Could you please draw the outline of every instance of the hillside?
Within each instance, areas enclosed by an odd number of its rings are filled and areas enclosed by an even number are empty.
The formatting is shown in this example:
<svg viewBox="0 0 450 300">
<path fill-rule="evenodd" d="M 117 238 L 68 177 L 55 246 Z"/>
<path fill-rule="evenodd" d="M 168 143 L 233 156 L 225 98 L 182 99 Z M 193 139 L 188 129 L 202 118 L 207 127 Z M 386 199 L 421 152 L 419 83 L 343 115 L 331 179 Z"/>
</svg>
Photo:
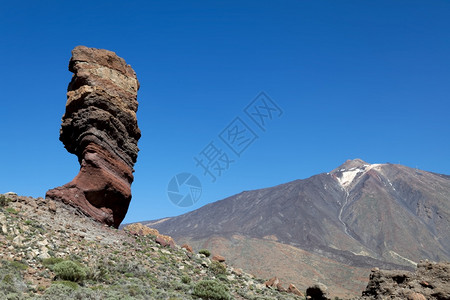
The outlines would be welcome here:
<svg viewBox="0 0 450 300">
<path fill-rule="evenodd" d="M 148 226 L 156 228 L 162 233 L 170 235 L 180 242 L 188 242 L 198 248 L 206 246 L 226 254 L 230 261 L 250 272 L 263 276 L 274 274 L 306 289 L 304 278 L 326 284 L 340 296 L 355 296 L 365 287 L 371 267 L 412 270 L 421 259 L 439 261 L 450 260 L 450 180 L 448 176 L 392 164 L 369 164 L 359 159 L 346 162 L 332 171 L 269 188 L 251 191 L 246 191 L 180 216 L 166 219 L 146 222 Z M 247 263 L 253 258 L 258 257 L 258 264 Z M 315 271 L 311 279 L 310 269 Z"/>
<path fill-rule="evenodd" d="M 266 288 L 264 280 L 256 278 L 228 265 L 214 261 L 200 254 L 191 253 L 177 246 L 172 247 L 163 247 L 155 236 L 120 230 L 103 225 L 84 215 L 78 210 L 62 203 L 40 198 L 22 197 L 12 194 L 0 195 L 0 299 L 172 299 L 303 299 L 291 293 L 279 292 L 275 289 Z"/>
</svg>

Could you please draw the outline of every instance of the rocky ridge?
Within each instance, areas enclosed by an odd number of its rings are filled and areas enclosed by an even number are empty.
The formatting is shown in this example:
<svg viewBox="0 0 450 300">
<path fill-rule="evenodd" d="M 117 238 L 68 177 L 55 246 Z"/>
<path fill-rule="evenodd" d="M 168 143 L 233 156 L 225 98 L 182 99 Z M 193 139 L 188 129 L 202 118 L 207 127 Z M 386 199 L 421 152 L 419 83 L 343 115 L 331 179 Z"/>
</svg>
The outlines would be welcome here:
<svg viewBox="0 0 450 300">
<path fill-rule="evenodd" d="M 66 109 L 62 122 L 60 133 L 60 139 L 69 152 L 77 155 L 80 165 L 80 172 L 71 182 L 48 191 L 45 197 L 78 207 L 85 213 L 105 224 L 118 227 L 124 218 L 131 200 L 131 184 L 133 180 L 134 164 L 137 159 L 138 148 L 137 143 L 141 135 L 137 122 L 136 114 L 138 106 L 137 95 L 139 84 L 134 71 L 125 61 L 113 52 L 106 50 L 77 46 L 72 52 L 72 57 L 69 63 L 69 71 L 74 73 L 68 87 Z"/>
<path fill-rule="evenodd" d="M 416 272 L 379 270 L 378 268 L 374 268 L 371 272 L 369 282 L 360 300 L 385 299 L 391 299 L 398 300 L 402 299 L 415 300 L 450 300 L 450 262 L 445 262 L 437 263 L 426 261 L 421 261 L 417 266 Z"/>
<path fill-rule="evenodd" d="M 22 197 L 11 193 L 6 195 L 0 195 L 0 299 L 130 299 L 206 299 L 208 294 L 213 299 L 303 299 L 294 294 L 267 288 L 264 281 L 222 262 L 214 261 L 202 254 L 193 253 L 177 245 L 169 245 L 164 246 L 156 241 L 158 235 L 157 231 L 119 230 L 99 223 L 85 214 L 82 210 L 62 202 L 40 198 Z M 70 266 L 77 276 L 68 276 L 64 271 Z"/>
</svg>

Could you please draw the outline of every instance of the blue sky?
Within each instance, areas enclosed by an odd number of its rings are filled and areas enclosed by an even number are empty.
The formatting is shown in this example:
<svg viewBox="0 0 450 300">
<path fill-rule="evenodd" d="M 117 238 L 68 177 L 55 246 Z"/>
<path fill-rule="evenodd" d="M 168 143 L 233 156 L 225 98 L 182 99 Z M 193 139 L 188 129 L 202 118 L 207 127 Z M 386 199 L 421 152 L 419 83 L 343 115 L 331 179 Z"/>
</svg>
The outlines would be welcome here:
<svg viewBox="0 0 450 300">
<path fill-rule="evenodd" d="M 370 163 L 392 162 L 450 175 L 450 83 L 450 1 L 431 1 L 309 1 L 292 1 L 74 1 L 2 1 L 0 5 L 1 58 L 0 163 L 0 193 L 14 191 L 22 195 L 43 196 L 48 189 L 67 183 L 77 174 L 79 167 L 76 157 L 66 151 L 58 139 L 61 118 L 65 110 L 66 89 L 72 75 L 67 69 L 71 49 L 79 45 L 113 50 L 133 66 L 140 82 L 138 120 L 142 135 L 133 186 L 133 198 L 125 222 L 153 219 L 180 214 L 242 191 L 271 186 L 331 170 L 351 158 L 360 158 Z M 202 182 L 202 196 L 193 206 L 181 208 L 169 202 L 166 188 L 172 176 L 183 172 L 193 173 Z M 235 161 L 214 183 L 195 164 L 194 159 L 213 140 Z M 237 116 L 259 136 L 238 158 L 221 143 L 218 136 Z M 259 129 L 245 114 L 244 109 L 262 90 L 282 109 L 283 114 L 267 123 L 266 132 Z"/>
</svg>

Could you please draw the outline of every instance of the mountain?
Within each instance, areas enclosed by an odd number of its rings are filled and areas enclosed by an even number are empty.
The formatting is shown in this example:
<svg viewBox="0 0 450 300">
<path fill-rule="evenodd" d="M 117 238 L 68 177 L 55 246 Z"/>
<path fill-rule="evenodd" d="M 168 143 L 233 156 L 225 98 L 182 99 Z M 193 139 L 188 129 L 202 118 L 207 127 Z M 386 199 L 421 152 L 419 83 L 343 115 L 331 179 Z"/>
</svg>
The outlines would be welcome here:
<svg viewBox="0 0 450 300">
<path fill-rule="evenodd" d="M 329 286 L 340 296 L 351 296 L 359 294 L 366 284 L 369 271 L 372 267 L 412 270 L 421 259 L 439 261 L 450 260 L 450 176 L 419 170 L 396 164 L 369 164 L 357 158 L 346 162 L 332 171 L 269 188 L 243 192 L 180 216 L 144 222 L 148 226 L 171 236 L 180 243 L 187 242 L 198 248 L 208 247 L 215 251 L 222 251 L 232 263 L 259 276 L 278 276 L 303 288 L 317 281 Z"/>
</svg>

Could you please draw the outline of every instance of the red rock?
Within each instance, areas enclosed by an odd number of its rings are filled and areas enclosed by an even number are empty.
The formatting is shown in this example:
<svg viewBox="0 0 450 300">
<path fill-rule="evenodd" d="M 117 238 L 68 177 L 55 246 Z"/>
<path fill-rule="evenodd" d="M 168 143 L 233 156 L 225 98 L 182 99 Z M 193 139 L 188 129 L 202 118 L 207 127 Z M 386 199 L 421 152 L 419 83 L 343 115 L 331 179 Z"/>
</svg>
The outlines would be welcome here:
<svg viewBox="0 0 450 300">
<path fill-rule="evenodd" d="M 175 243 L 173 239 L 170 236 L 162 235 L 161 234 L 157 236 L 155 242 L 159 244 L 163 247 L 169 247 L 173 249 L 175 249 Z"/>
<path fill-rule="evenodd" d="M 193 250 L 191 246 L 187 244 L 184 244 L 180 247 L 186 249 L 188 252 L 193 253 Z"/>
<path fill-rule="evenodd" d="M 69 152 L 77 155 L 81 166 L 79 174 L 70 182 L 47 192 L 46 198 L 60 201 L 78 208 L 84 213 L 98 221 L 117 228 L 124 218 L 131 200 L 131 184 L 133 180 L 134 164 L 137 158 L 138 149 L 137 144 L 141 134 L 137 124 L 136 113 L 138 105 L 137 100 L 137 93 L 139 86 L 134 70 L 122 59 L 118 57 L 114 52 L 79 46 L 72 51 L 72 57 L 69 64 L 69 69 L 74 75 L 68 87 L 66 110 L 62 120 L 60 138 Z"/>
<path fill-rule="evenodd" d="M 280 282 L 278 278 L 276 277 L 274 277 L 265 282 L 266 287 L 271 288 L 273 288 L 277 286 Z"/>
<path fill-rule="evenodd" d="M 134 224 L 130 224 L 124 227 L 123 230 L 131 234 L 136 235 L 144 236 L 151 235 L 157 236 L 159 235 L 159 231 L 155 229 L 151 228 L 140 223 L 132 223 Z"/>
<path fill-rule="evenodd" d="M 425 296 L 423 294 L 415 292 L 408 294 L 407 299 L 410 300 L 427 300 Z"/>
<path fill-rule="evenodd" d="M 431 286 L 427 281 L 421 281 L 420 284 L 425 287 L 430 288 L 432 288 L 432 284 Z"/>
<path fill-rule="evenodd" d="M 281 292 L 286 292 L 286 291 L 283 287 L 280 281 L 276 286 L 277 290 Z"/>
<path fill-rule="evenodd" d="M 212 258 L 212 260 L 220 262 L 225 262 L 226 259 L 222 256 L 220 255 L 214 255 Z"/>
<path fill-rule="evenodd" d="M 160 236 L 157 236 L 156 241 L 155 239 L 156 243 L 157 243 L 164 247 L 167 247 L 169 245 L 167 241 L 166 243 L 166 240 Z"/>
<path fill-rule="evenodd" d="M 242 276 L 243 272 L 242 269 L 238 268 L 234 269 L 233 270 L 234 274 L 236 274 L 238 276 Z"/>
<path fill-rule="evenodd" d="M 304 297 L 304 294 L 299 290 L 298 289 L 295 285 L 291 284 L 290 284 L 287 290 L 290 293 L 297 295 L 301 297 Z"/>
</svg>

